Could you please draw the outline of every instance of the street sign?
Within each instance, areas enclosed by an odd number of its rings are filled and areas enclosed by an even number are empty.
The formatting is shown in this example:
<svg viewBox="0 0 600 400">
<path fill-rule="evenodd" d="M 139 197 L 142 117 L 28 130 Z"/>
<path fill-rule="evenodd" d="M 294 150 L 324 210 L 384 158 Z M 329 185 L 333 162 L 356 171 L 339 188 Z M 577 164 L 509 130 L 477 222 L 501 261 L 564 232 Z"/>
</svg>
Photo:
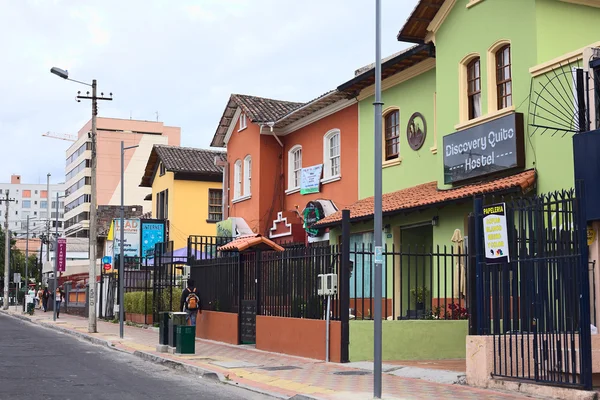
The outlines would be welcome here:
<svg viewBox="0 0 600 400">
<path fill-rule="evenodd" d="M 112 266 L 110 263 L 104 263 L 104 270 L 108 271 L 109 270 L 113 267 Z"/>
<path fill-rule="evenodd" d="M 21 274 L 19 273 L 14 273 L 13 276 L 13 282 L 18 283 L 16 282 L 21 282 Z"/>
<path fill-rule="evenodd" d="M 102 263 L 105 264 L 111 264 L 112 262 L 112 260 L 110 256 L 104 256 L 102 259 Z"/>
<path fill-rule="evenodd" d="M 383 250 L 382 246 L 376 246 L 375 249 L 375 264 L 383 264 Z"/>
<path fill-rule="evenodd" d="M 65 272 L 66 270 L 66 246 L 67 242 L 66 238 L 58 238 L 57 241 L 57 271 L 60 272 Z"/>
</svg>

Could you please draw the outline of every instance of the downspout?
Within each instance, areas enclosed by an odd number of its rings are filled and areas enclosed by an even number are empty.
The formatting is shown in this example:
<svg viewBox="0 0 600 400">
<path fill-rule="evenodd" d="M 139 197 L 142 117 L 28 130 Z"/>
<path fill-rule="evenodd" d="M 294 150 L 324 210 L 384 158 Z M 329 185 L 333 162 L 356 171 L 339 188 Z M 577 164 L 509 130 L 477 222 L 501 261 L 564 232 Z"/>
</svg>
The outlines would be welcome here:
<svg viewBox="0 0 600 400">
<path fill-rule="evenodd" d="M 263 128 L 267 125 L 270 129 L 270 133 L 276 140 L 280 146 L 282 150 L 279 157 L 280 159 L 280 166 L 279 183 L 281 184 L 279 187 L 279 193 L 276 194 L 280 197 L 280 210 L 284 210 L 283 204 L 284 200 L 284 196 L 282 195 L 283 187 L 282 178 L 283 180 L 283 151 L 284 145 L 278 137 L 274 132 L 274 126 L 275 122 L 268 122 L 268 123 L 260 125 L 260 129 L 259 133 L 262 133 Z M 272 217 L 273 207 L 271 207 L 270 213 L 268 217 L 269 219 Z"/>
</svg>

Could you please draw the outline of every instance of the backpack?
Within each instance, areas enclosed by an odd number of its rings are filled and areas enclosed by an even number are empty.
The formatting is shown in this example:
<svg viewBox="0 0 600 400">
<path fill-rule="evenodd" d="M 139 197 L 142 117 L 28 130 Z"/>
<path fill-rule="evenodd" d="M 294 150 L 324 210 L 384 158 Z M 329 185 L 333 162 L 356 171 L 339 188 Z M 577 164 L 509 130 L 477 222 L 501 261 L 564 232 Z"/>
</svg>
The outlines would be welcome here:
<svg viewBox="0 0 600 400">
<path fill-rule="evenodd" d="M 195 288 L 191 290 L 186 299 L 186 308 L 189 310 L 195 310 L 199 309 L 200 304 L 200 300 L 197 294 L 196 293 L 196 288 Z"/>
</svg>

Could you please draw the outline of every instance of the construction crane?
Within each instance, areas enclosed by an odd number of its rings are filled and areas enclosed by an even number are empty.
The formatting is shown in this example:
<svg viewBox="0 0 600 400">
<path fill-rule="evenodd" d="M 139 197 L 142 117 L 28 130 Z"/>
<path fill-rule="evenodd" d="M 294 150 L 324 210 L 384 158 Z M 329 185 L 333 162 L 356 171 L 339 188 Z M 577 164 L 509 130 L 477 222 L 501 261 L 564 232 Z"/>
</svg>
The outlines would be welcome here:
<svg viewBox="0 0 600 400">
<path fill-rule="evenodd" d="M 68 134 L 62 134 L 50 132 L 45 132 L 47 133 L 42 134 L 42 136 L 50 138 L 52 138 L 69 141 L 72 142 L 76 142 L 78 138 L 74 135 Z"/>
</svg>

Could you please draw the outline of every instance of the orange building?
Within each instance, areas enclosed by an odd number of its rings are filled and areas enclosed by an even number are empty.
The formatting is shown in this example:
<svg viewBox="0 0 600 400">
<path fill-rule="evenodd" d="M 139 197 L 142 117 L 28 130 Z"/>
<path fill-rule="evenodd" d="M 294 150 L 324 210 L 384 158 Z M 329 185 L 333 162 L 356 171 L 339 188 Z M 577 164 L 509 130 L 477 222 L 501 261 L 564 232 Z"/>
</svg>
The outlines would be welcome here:
<svg viewBox="0 0 600 400">
<path fill-rule="evenodd" d="M 336 211 L 339 207 L 351 205 L 358 197 L 358 149 L 358 112 L 357 103 L 354 99 L 348 100 L 342 93 L 332 91 L 307 103 L 296 103 L 236 94 L 231 95 L 211 144 L 214 147 L 227 147 L 227 161 L 225 177 L 224 217 L 235 217 L 238 227 L 242 219 L 249 229 L 281 243 L 327 241 L 328 232 L 310 230 L 312 224 Z"/>
</svg>

